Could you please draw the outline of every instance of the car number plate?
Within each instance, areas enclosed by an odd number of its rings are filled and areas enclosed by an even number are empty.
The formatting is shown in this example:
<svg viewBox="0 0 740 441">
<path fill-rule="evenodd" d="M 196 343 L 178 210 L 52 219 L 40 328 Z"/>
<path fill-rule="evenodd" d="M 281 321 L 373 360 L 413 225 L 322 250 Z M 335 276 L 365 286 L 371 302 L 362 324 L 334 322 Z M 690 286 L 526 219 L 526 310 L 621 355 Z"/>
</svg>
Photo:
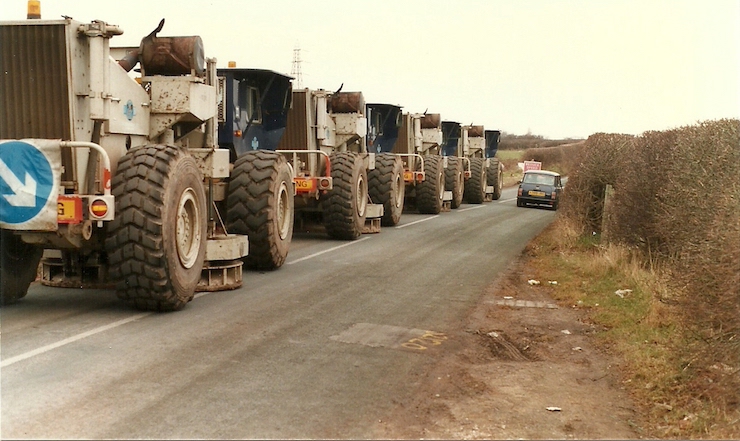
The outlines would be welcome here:
<svg viewBox="0 0 740 441">
<path fill-rule="evenodd" d="M 57 222 L 60 224 L 74 224 L 82 222 L 82 199 L 71 197 L 59 196 L 57 203 L 57 216 L 58 214 Z"/>
<path fill-rule="evenodd" d="M 305 178 L 297 177 L 293 179 L 297 192 L 301 193 L 312 192 L 316 189 L 316 184 L 315 179 L 309 178 Z"/>
<path fill-rule="evenodd" d="M 545 193 L 541 191 L 530 191 L 528 192 L 529 196 L 540 197 L 544 197 L 545 195 Z"/>
</svg>

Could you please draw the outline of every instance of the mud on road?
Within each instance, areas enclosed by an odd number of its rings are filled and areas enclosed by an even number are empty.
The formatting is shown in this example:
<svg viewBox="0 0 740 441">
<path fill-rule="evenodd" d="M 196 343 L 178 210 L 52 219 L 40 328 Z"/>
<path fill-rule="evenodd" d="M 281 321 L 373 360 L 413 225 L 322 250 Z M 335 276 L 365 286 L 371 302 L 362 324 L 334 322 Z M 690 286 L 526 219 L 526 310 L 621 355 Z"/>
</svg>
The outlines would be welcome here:
<svg viewBox="0 0 740 441">
<path fill-rule="evenodd" d="M 640 438 L 638 413 L 621 385 L 618 360 L 600 349 L 593 336 L 597 328 L 585 321 L 585 314 L 571 305 L 556 303 L 548 294 L 556 286 L 543 279 L 538 286 L 528 284 L 532 277 L 528 270 L 526 249 L 519 261 L 515 263 L 485 291 L 466 322 L 448 334 L 455 344 L 447 352 L 442 352 L 430 371 L 423 373 L 415 396 L 399 400 L 392 415 L 378 422 L 378 438 L 394 439 L 633 439 Z"/>
</svg>

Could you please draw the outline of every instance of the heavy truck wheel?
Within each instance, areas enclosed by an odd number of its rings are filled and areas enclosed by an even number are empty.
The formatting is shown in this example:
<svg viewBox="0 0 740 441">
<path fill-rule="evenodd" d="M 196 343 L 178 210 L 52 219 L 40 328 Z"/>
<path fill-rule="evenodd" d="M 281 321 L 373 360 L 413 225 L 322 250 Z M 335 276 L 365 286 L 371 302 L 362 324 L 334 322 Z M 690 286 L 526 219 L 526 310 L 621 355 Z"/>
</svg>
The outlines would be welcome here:
<svg viewBox="0 0 740 441">
<path fill-rule="evenodd" d="M 177 147 L 161 145 L 151 145 L 131 149 L 121 159 L 112 182 L 112 192 L 116 199 L 116 217 L 110 224 L 106 246 L 108 254 L 110 275 L 115 280 L 118 297 L 137 309 L 157 311 L 171 311 L 180 309 L 193 299 L 196 286 L 199 281 L 204 262 L 207 237 L 207 207 L 202 175 L 193 158 Z"/>
<path fill-rule="evenodd" d="M 347 240 L 357 239 L 362 233 L 365 222 L 368 197 L 367 172 L 361 158 L 356 154 L 349 152 L 337 152 L 330 155 L 331 175 L 333 182 L 333 187 L 324 198 L 322 202 L 323 222 L 328 235 L 334 239 Z"/>
<path fill-rule="evenodd" d="M 399 223 L 403 209 L 405 193 L 405 183 L 403 177 L 404 169 L 401 159 L 397 156 L 391 153 L 382 153 L 375 156 L 375 169 L 368 171 L 368 191 L 371 199 L 374 203 L 383 205 L 384 212 L 381 222 L 381 226 L 394 226 Z"/>
<path fill-rule="evenodd" d="M 471 166 L 471 176 L 465 184 L 464 193 L 464 198 L 468 203 L 475 204 L 480 204 L 484 201 L 487 184 L 486 167 L 485 169 L 484 159 L 480 158 L 470 158 Z"/>
<path fill-rule="evenodd" d="M 451 209 L 457 209 L 461 205 L 463 197 L 464 182 L 463 165 L 461 158 L 449 156 L 451 157 L 447 157 L 447 169 L 445 169 L 445 191 L 452 191 Z"/>
<path fill-rule="evenodd" d="M 23 242 L 20 237 L 7 230 L 0 230 L 0 307 L 11 304 L 26 296 L 30 284 L 35 280 L 39 263 L 43 253 L 43 248 Z"/>
<path fill-rule="evenodd" d="M 498 158 L 490 158 L 490 165 L 487 170 L 486 174 L 488 186 L 489 185 L 493 186 L 493 200 L 497 200 L 500 199 L 502 190 L 503 182 L 503 170 L 501 170 L 500 162 Z"/>
<path fill-rule="evenodd" d="M 416 203 L 418 211 L 423 214 L 437 214 L 441 212 L 445 188 L 445 178 L 442 157 L 435 155 L 428 155 L 424 157 L 424 163 L 425 179 L 421 183 L 417 184 L 416 199 Z"/>
<path fill-rule="evenodd" d="M 245 265 L 255 269 L 272 270 L 280 267 L 286 260 L 293 234 L 294 204 L 294 194 L 291 170 L 284 156 L 271 151 L 258 150 L 245 153 L 235 162 L 231 179 L 228 186 L 226 224 L 227 232 L 249 236 L 249 253 L 243 260 Z"/>
</svg>

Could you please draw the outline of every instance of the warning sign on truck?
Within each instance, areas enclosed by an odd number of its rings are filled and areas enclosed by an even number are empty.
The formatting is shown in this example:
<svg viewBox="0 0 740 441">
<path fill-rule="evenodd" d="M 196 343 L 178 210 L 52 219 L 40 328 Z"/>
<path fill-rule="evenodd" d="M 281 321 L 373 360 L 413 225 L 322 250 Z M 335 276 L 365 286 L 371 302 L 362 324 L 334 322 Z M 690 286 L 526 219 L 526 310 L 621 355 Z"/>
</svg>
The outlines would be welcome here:
<svg viewBox="0 0 740 441">
<path fill-rule="evenodd" d="M 0 227 L 8 229 L 21 230 L 55 231 L 57 227 L 57 196 L 59 192 L 61 169 L 60 141 L 48 140 L 9 140 L 0 142 Z"/>
</svg>

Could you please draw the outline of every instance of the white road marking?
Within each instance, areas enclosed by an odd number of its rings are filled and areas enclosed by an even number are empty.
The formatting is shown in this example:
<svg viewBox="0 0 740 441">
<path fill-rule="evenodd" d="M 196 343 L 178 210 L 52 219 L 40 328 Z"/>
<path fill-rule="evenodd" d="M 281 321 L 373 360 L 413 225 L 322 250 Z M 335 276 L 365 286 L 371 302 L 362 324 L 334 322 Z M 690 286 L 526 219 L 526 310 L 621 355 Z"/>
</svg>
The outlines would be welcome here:
<svg viewBox="0 0 740 441">
<path fill-rule="evenodd" d="M 484 208 L 486 206 L 482 205 L 478 205 L 470 207 L 467 208 L 455 210 L 458 212 L 463 212 L 476 209 Z"/>
<path fill-rule="evenodd" d="M 516 200 L 516 196 L 515 198 L 512 198 L 503 200 L 499 200 L 498 203 L 504 203 L 514 201 Z"/>
<path fill-rule="evenodd" d="M 407 227 L 413 225 L 423 222 L 439 217 L 439 215 L 435 215 L 433 216 L 416 221 L 406 224 L 394 227 L 394 228 L 399 229 Z"/>
<path fill-rule="evenodd" d="M 2 360 L 0 363 L 0 368 L 3 368 L 27 359 L 50 351 L 60 347 L 88 337 L 134 321 L 153 314 L 153 312 L 145 312 L 99 327 L 45 346 L 36 349 L 17 356 Z"/>
<path fill-rule="evenodd" d="M 340 249 L 344 247 L 352 245 L 370 239 L 370 237 L 366 237 L 350 242 L 328 249 L 306 256 L 305 257 L 290 261 L 285 263 L 287 265 L 295 264 L 318 256 L 326 253 Z"/>
</svg>

